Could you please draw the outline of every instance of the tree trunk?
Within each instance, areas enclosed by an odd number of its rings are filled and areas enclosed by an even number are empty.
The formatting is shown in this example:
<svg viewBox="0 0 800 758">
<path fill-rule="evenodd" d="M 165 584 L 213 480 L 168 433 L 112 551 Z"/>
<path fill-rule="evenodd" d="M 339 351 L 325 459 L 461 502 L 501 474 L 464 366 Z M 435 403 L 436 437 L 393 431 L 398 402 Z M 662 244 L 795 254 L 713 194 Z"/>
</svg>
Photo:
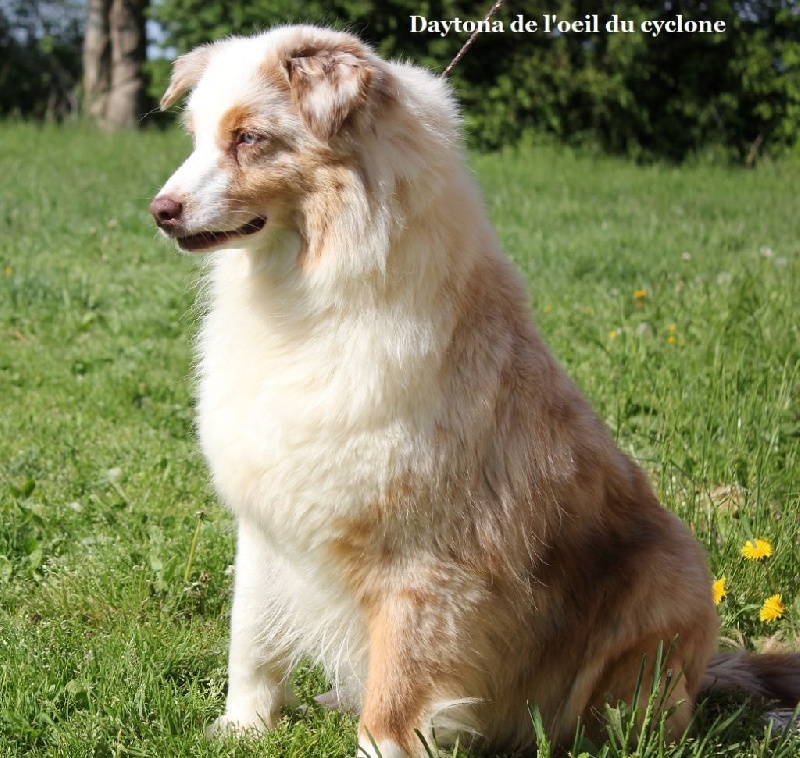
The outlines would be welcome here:
<svg viewBox="0 0 800 758">
<path fill-rule="evenodd" d="M 87 0 L 87 21 L 84 42 L 84 108 L 86 113 L 100 125 L 109 129 L 136 128 L 146 108 L 143 66 L 146 59 L 146 46 L 145 13 L 149 0 Z"/>
<path fill-rule="evenodd" d="M 111 46 L 112 50 L 111 88 L 106 117 L 108 126 L 113 129 L 136 128 L 145 109 L 145 87 L 143 67 L 146 57 L 145 11 L 149 0 L 111 0 L 110 23 Z"/>
<path fill-rule="evenodd" d="M 109 24 L 111 0 L 87 0 L 86 26 L 83 49 L 83 99 L 84 111 L 93 119 L 101 123 L 105 121 L 111 84 L 111 42 Z"/>
</svg>

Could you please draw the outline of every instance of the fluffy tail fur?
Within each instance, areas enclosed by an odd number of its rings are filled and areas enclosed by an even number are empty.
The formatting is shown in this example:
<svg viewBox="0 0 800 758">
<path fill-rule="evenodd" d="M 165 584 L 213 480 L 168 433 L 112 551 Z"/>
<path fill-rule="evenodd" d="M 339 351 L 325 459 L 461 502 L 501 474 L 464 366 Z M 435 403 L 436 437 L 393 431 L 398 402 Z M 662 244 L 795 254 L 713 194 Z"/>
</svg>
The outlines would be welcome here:
<svg viewBox="0 0 800 758">
<path fill-rule="evenodd" d="M 703 678 L 701 690 L 718 690 L 734 692 L 742 692 L 765 702 L 777 702 L 783 707 L 793 708 L 800 703 L 800 653 L 775 653 L 759 654 L 737 653 L 721 653 L 712 657 Z"/>
</svg>

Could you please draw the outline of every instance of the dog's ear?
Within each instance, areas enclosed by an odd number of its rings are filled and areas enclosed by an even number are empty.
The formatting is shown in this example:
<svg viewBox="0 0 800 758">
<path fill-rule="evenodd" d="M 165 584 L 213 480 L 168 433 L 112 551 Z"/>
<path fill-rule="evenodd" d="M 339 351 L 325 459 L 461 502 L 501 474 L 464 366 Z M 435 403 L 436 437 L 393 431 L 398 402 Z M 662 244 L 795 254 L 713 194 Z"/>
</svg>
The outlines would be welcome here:
<svg viewBox="0 0 800 758">
<path fill-rule="evenodd" d="M 327 142 L 339 131 L 347 118 L 366 103 L 371 84 L 377 72 L 365 58 L 355 53 L 333 49 L 302 52 L 286 59 L 283 63 L 289 81 L 292 99 L 309 130 L 319 139 Z"/>
<path fill-rule="evenodd" d="M 211 53 L 211 45 L 206 45 L 197 48 L 177 58 L 173 64 L 170 83 L 160 102 L 160 110 L 166 110 L 176 103 L 184 92 L 196 86 L 206 69 Z"/>
</svg>

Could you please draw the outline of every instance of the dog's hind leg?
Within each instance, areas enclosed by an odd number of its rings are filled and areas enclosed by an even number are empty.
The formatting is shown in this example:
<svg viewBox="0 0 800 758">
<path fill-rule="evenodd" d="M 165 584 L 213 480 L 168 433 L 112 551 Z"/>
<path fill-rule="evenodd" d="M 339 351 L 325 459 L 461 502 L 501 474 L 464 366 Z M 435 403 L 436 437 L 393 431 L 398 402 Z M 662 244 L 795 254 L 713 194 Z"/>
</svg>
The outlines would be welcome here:
<svg viewBox="0 0 800 758">
<path fill-rule="evenodd" d="M 621 701 L 636 709 L 636 728 L 633 737 L 635 742 L 648 730 L 658 731 L 661 718 L 665 718 L 665 735 L 669 741 L 677 740 L 685 733 L 691 721 L 696 690 L 698 678 L 696 668 L 687 672 L 684 650 L 669 651 L 669 643 L 651 640 L 637 646 L 613 660 L 610 664 L 607 672 L 597 687 L 589 708 L 583 718 L 589 737 L 596 741 L 602 741 L 606 738 L 603 714 L 606 703 L 613 707 Z M 663 653 L 658 652 L 660 646 Z"/>
</svg>

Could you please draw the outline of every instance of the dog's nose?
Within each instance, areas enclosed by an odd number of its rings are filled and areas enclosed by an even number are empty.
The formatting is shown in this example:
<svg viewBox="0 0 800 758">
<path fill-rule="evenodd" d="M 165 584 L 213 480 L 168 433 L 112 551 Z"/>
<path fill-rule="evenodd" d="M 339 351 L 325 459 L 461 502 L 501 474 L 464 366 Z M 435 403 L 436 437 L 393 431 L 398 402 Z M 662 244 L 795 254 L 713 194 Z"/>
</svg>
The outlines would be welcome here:
<svg viewBox="0 0 800 758">
<path fill-rule="evenodd" d="M 167 195 L 163 196 L 157 196 L 150 205 L 149 209 L 155 220 L 158 226 L 171 226 L 178 222 L 182 213 L 183 207 L 181 202 L 172 197 Z"/>
</svg>

